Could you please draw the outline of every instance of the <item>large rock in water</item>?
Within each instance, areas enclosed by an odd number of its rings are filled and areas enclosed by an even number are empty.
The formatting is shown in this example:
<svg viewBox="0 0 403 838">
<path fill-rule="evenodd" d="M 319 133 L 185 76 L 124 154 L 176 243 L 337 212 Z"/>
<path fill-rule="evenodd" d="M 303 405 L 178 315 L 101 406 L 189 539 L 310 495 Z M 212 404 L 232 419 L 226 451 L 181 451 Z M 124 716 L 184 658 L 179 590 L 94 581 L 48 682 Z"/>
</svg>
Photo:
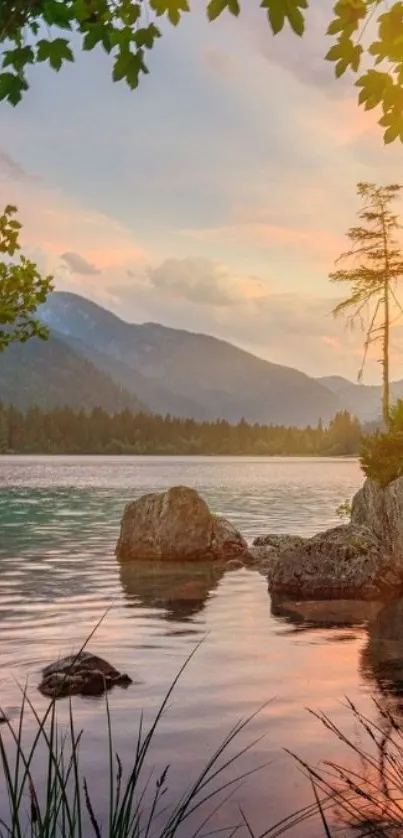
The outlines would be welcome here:
<svg viewBox="0 0 403 838">
<path fill-rule="evenodd" d="M 302 598 L 319 599 L 354 599 L 375 600 L 380 599 L 401 584 L 401 579 L 392 557 L 385 557 L 380 543 L 368 529 L 351 525 L 337 527 L 303 540 L 299 545 L 279 551 L 268 572 L 269 589 L 273 592 Z"/>
<path fill-rule="evenodd" d="M 305 539 L 295 536 L 283 536 L 270 535 L 257 538 L 254 544 L 263 545 L 272 552 L 267 568 L 270 592 L 302 599 L 349 599 L 378 600 L 400 595 L 403 591 L 403 478 L 399 478 L 384 489 L 367 479 L 353 499 L 351 524 L 334 528 Z"/>
<path fill-rule="evenodd" d="M 194 489 L 178 486 L 161 493 L 146 495 L 127 505 L 122 518 L 120 535 L 116 549 L 117 558 L 122 561 L 133 560 L 184 561 L 225 561 L 236 558 L 242 558 L 248 549 L 246 542 L 238 531 L 226 520 L 211 513 L 206 503 Z"/>
</svg>

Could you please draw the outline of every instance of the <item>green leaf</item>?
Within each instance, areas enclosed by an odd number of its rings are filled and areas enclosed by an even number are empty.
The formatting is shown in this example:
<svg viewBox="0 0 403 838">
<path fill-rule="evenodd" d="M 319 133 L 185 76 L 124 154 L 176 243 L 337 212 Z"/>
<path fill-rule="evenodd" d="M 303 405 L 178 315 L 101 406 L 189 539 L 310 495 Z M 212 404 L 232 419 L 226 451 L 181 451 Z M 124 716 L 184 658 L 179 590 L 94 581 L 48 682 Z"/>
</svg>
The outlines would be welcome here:
<svg viewBox="0 0 403 838">
<path fill-rule="evenodd" d="M 149 4 L 153 11 L 159 16 L 167 16 L 170 22 L 175 25 L 180 22 L 181 14 L 184 12 L 189 12 L 190 8 L 188 0 L 149 0 Z"/>
<path fill-rule="evenodd" d="M 274 35 L 278 34 L 283 29 L 286 17 L 286 9 L 284 0 L 262 0 L 261 7 L 267 9 L 267 12 L 270 26 Z"/>
<path fill-rule="evenodd" d="M 62 2 L 59 0 L 45 0 L 41 7 L 41 11 L 44 20 L 49 26 L 56 25 L 58 28 L 71 29 L 72 12 L 70 3 Z"/>
<path fill-rule="evenodd" d="M 28 89 L 28 85 L 25 79 L 18 75 L 7 72 L 0 74 L 0 100 L 7 100 L 11 105 L 16 106 L 21 101 L 23 92 Z"/>
<path fill-rule="evenodd" d="M 97 44 L 103 41 L 105 34 L 105 27 L 101 24 L 88 24 L 87 30 L 83 39 L 83 49 L 86 51 L 90 51 L 94 49 Z"/>
<path fill-rule="evenodd" d="M 345 73 L 349 66 L 347 61 L 344 57 L 337 62 L 337 63 L 335 67 L 335 72 L 336 78 L 339 78 Z"/>
<path fill-rule="evenodd" d="M 343 28 L 343 23 L 341 19 L 339 18 L 335 18 L 329 25 L 326 34 L 329 35 L 334 35 L 339 33 Z"/>
<path fill-rule="evenodd" d="M 238 1 L 239 0 L 228 0 L 228 9 L 231 14 L 236 17 L 239 16 L 240 12 L 240 5 Z"/>
<path fill-rule="evenodd" d="M 138 87 L 140 75 L 141 73 L 146 74 L 148 71 L 143 59 L 143 54 L 140 49 L 136 53 L 125 51 L 119 54 L 115 62 L 113 70 L 113 81 L 117 82 L 124 79 L 130 88 L 134 89 Z"/>
<path fill-rule="evenodd" d="M 74 57 L 68 42 L 64 39 L 58 38 L 56 39 L 47 41 L 42 39 L 38 42 L 37 57 L 38 62 L 48 61 L 51 67 L 57 71 L 60 70 L 64 61 L 74 62 Z"/>
<path fill-rule="evenodd" d="M 301 37 L 305 30 L 305 20 L 303 15 L 300 9 L 298 4 L 292 0 L 286 0 L 286 15 L 288 19 L 290 25 L 294 33 Z"/>
<path fill-rule="evenodd" d="M 400 132 L 398 123 L 389 126 L 384 134 L 384 143 L 389 144 L 393 142 L 398 137 Z"/>
<path fill-rule="evenodd" d="M 34 63 L 35 57 L 35 53 L 31 46 L 27 46 L 23 47 L 19 47 L 15 49 L 6 51 L 4 55 L 3 63 L 3 67 L 11 66 L 15 68 L 17 71 L 22 72 L 26 65 Z"/>
<path fill-rule="evenodd" d="M 207 7 L 207 13 L 209 21 L 213 21 L 219 17 L 224 11 L 228 6 L 227 0 L 210 0 Z"/>
<path fill-rule="evenodd" d="M 141 6 L 139 3 L 135 3 L 130 0 L 124 0 L 121 4 L 120 11 L 120 18 L 126 26 L 133 26 L 139 19 L 141 15 Z"/>
<path fill-rule="evenodd" d="M 138 28 L 133 37 L 133 39 L 139 48 L 145 47 L 150 50 L 153 47 L 155 40 L 161 36 L 160 30 L 154 24 L 150 24 L 148 27 Z"/>
</svg>

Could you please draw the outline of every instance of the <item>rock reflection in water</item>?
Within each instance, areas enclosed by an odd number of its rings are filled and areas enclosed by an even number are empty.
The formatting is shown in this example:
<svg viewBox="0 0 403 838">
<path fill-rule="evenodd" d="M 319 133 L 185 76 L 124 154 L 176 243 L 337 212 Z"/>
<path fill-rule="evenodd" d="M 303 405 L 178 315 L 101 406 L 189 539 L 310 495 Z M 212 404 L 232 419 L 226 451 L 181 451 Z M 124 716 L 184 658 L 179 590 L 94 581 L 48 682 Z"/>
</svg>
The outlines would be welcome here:
<svg viewBox="0 0 403 838">
<path fill-rule="evenodd" d="M 382 607 L 382 603 L 353 600 L 324 600 L 320 601 L 294 600 L 276 595 L 271 598 L 271 612 L 274 617 L 279 618 L 291 626 L 293 631 L 305 631 L 315 629 L 325 629 L 360 628 L 366 625 L 376 617 Z"/>
<path fill-rule="evenodd" d="M 370 624 L 368 628 L 368 641 L 362 653 L 360 667 L 362 675 L 369 681 L 375 684 L 382 694 L 398 700 L 394 709 L 403 714 L 403 598 L 386 604 Z"/>
<path fill-rule="evenodd" d="M 119 571 L 123 592 L 127 600 L 128 607 L 136 607 L 155 608 L 165 611 L 165 618 L 169 621 L 189 621 L 203 610 L 212 593 L 216 589 L 225 572 L 223 565 L 208 563 L 191 562 L 187 563 L 165 562 L 146 562 L 136 561 L 120 564 Z"/>
</svg>

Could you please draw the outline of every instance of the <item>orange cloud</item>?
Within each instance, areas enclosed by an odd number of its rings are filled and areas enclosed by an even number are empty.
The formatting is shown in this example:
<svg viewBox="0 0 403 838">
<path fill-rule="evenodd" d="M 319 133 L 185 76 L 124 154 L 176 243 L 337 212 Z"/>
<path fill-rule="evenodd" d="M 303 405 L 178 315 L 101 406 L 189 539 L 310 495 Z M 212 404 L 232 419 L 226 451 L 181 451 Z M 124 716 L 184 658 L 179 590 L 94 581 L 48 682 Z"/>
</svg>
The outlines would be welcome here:
<svg viewBox="0 0 403 838">
<path fill-rule="evenodd" d="M 106 270 L 111 267 L 123 267 L 130 263 L 145 263 L 148 259 L 147 253 L 139 246 L 130 230 L 115 219 L 103 213 L 91 211 L 84 208 L 77 202 L 65 196 L 57 190 L 49 189 L 38 183 L 31 184 L 14 182 L 9 184 L 7 188 L 8 202 L 17 204 L 19 217 L 23 225 L 21 240 L 24 247 L 39 248 L 50 256 L 57 257 L 65 251 L 75 251 L 102 270 Z"/>
<path fill-rule="evenodd" d="M 357 106 L 357 99 L 352 97 L 347 99 L 333 100 L 330 106 L 322 110 L 316 108 L 308 113 L 309 124 L 315 137 L 320 133 L 326 135 L 336 143 L 342 145 L 352 144 L 365 135 L 373 135 L 378 137 L 380 129 L 377 123 L 378 116 L 376 111 L 366 111 L 362 108 Z"/>
<path fill-rule="evenodd" d="M 335 338 L 325 335 L 324 334 L 321 338 L 324 344 L 325 344 L 336 351 L 339 351 L 341 347 L 340 341 Z"/>
<path fill-rule="evenodd" d="M 213 242 L 226 240 L 227 242 L 242 241 L 249 245 L 259 244 L 272 249 L 276 247 L 283 249 L 292 245 L 307 253 L 313 258 L 331 260 L 337 257 L 345 243 L 343 237 L 320 230 L 279 225 L 259 221 L 251 222 L 238 222 L 213 228 L 188 228 L 181 231 L 182 235 L 187 236 L 201 242 Z"/>
</svg>

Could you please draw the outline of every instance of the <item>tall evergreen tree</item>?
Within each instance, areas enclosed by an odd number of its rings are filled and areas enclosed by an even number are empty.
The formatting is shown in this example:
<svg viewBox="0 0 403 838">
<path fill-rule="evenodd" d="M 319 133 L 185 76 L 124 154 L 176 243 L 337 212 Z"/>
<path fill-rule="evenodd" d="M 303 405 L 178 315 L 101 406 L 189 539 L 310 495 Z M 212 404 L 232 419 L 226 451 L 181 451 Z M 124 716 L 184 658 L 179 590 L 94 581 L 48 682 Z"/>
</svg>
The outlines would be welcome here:
<svg viewBox="0 0 403 838">
<path fill-rule="evenodd" d="M 391 309 L 400 306 L 396 293 L 397 280 L 403 276 L 403 255 L 396 239 L 396 234 L 401 226 L 398 215 L 392 211 L 391 207 L 403 188 L 399 185 L 377 186 L 371 183 L 359 183 L 356 191 L 364 204 L 358 214 L 360 224 L 349 229 L 347 236 L 351 244 L 350 249 L 339 257 L 337 263 L 345 264 L 330 275 L 331 281 L 352 286 L 349 295 L 335 307 L 334 314 L 347 313 L 349 321 L 353 325 L 357 320 L 362 324 L 366 323 L 366 331 L 363 360 L 358 377 L 361 381 L 370 344 L 380 340 L 382 347 L 381 357 L 383 386 L 382 413 L 385 426 L 389 425 L 390 396 L 389 355 L 390 343 Z"/>
</svg>

